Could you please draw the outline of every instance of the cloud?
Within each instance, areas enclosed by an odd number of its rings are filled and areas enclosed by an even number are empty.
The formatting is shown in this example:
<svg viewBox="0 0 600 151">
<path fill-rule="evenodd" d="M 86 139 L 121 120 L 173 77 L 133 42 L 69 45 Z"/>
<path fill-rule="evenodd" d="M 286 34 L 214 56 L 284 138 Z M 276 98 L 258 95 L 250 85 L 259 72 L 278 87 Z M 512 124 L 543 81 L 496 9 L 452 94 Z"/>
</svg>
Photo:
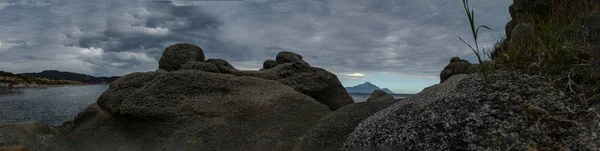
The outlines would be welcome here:
<svg viewBox="0 0 600 151">
<path fill-rule="evenodd" d="M 351 73 L 353 74 L 348 74 L 345 76 L 356 77 L 362 77 L 366 76 L 362 73 Z"/>
<path fill-rule="evenodd" d="M 170 45 L 182 42 L 192 43 L 201 46 L 208 58 L 220 58 L 230 61 L 234 66 L 244 69 L 259 69 L 265 59 L 273 59 L 279 51 L 292 51 L 300 54 L 312 65 L 337 73 L 368 73 L 385 72 L 391 74 L 435 78 L 453 55 L 475 61 L 473 53 L 455 37 L 453 33 L 466 37 L 470 34 L 460 1 L 434 0 L 404 0 L 290 1 L 265 0 L 261 1 L 126 1 L 111 0 L 85 3 L 74 0 L 32 0 L 14 1 L 0 4 L 0 48 L 0 68 L 14 72 L 31 72 L 42 69 L 55 69 L 82 72 L 94 75 L 122 75 L 130 72 L 155 70 L 163 50 Z M 512 1 L 481 0 L 472 2 L 478 15 L 476 21 L 490 26 L 493 30 L 480 33 L 480 44 L 490 46 L 504 33 L 504 24 L 509 21 L 508 6 Z M 337 74 L 342 78 L 362 78 L 367 76 Z"/>
</svg>

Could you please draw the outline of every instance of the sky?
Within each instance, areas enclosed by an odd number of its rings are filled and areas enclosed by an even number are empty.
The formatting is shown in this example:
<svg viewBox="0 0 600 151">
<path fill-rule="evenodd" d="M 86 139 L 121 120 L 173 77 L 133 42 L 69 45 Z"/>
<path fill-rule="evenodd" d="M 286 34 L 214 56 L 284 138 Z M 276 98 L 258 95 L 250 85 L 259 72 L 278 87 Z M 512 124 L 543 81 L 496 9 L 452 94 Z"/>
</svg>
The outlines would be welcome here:
<svg viewBox="0 0 600 151">
<path fill-rule="evenodd" d="M 238 69 L 249 70 L 261 69 L 263 60 L 274 59 L 279 51 L 290 51 L 300 54 L 313 66 L 325 69 L 336 74 L 344 86 L 353 86 L 368 81 L 383 88 L 388 88 L 397 93 L 416 93 L 428 86 L 439 83 L 439 74 L 453 56 L 457 56 L 473 62 L 477 60 L 472 51 L 454 35 L 459 35 L 472 42 L 469 26 L 461 0 L 261 0 L 235 1 L 162 1 L 120 0 L 5 0 L 0 0 L 0 70 L 16 73 L 37 72 L 49 69 L 81 73 L 97 76 L 121 76 L 133 72 L 155 71 L 160 57 L 165 48 L 173 44 L 185 42 L 201 46 L 207 58 L 219 58 L 227 60 Z M 512 0 L 474 0 L 470 3 L 475 9 L 477 24 L 486 24 L 492 31 L 482 31 L 479 36 L 480 45 L 488 49 L 504 36 L 504 26 L 511 19 L 507 9 Z"/>
</svg>

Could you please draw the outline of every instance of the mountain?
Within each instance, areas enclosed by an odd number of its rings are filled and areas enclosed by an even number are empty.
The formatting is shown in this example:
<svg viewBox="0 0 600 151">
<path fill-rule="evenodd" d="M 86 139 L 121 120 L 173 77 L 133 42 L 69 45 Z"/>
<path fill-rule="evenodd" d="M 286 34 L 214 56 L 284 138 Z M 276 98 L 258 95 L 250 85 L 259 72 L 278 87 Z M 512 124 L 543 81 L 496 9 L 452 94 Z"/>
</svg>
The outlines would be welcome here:
<svg viewBox="0 0 600 151">
<path fill-rule="evenodd" d="M 84 74 L 68 72 L 64 72 L 55 70 L 45 70 L 39 73 L 26 73 L 18 74 L 25 77 L 29 77 L 44 78 L 55 80 L 68 80 L 75 81 L 88 84 L 113 83 L 112 82 L 119 78 L 115 76 L 111 77 L 96 77 Z"/>
<path fill-rule="evenodd" d="M 345 87 L 349 94 L 350 93 L 371 93 L 375 90 L 381 90 L 389 94 L 394 94 L 393 92 L 386 88 L 381 89 L 381 88 L 367 81 L 367 82 L 364 83 L 356 86 L 350 87 Z"/>
<path fill-rule="evenodd" d="M 83 83 L 75 81 L 67 80 L 56 80 L 44 78 L 32 77 L 26 77 L 22 75 L 10 73 L 11 72 L 0 71 L 0 84 L 2 84 L 4 88 L 8 83 L 19 84 L 24 84 L 28 86 L 43 85 L 76 85 L 81 84 Z"/>
</svg>

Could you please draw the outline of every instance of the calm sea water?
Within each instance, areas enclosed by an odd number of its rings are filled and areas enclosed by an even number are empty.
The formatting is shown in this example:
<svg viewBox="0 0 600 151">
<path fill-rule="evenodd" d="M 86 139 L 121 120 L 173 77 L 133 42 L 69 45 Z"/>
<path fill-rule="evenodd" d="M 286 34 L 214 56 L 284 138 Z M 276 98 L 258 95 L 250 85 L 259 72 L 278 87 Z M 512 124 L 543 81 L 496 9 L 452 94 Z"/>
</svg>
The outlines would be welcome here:
<svg viewBox="0 0 600 151">
<path fill-rule="evenodd" d="M 0 96 L 0 123 L 6 123 L 30 121 L 35 120 L 54 125 L 59 125 L 68 120 L 72 120 L 77 114 L 81 110 L 94 103 L 97 99 L 108 87 L 108 85 L 93 85 L 91 86 L 73 86 L 23 89 L 18 95 L 16 94 L 4 95 Z M 356 102 L 363 102 L 367 100 L 371 94 L 350 94 Z M 411 95 L 401 94 L 392 95 L 397 99 L 409 97 Z"/>
<path fill-rule="evenodd" d="M 370 98 L 371 94 L 367 93 L 350 93 L 351 97 L 356 101 L 354 102 L 363 102 Z M 413 95 L 414 94 L 392 94 L 392 96 L 396 99 L 400 99 L 409 97 Z"/>
<path fill-rule="evenodd" d="M 59 125 L 68 120 L 72 120 L 79 111 L 94 103 L 99 96 L 108 88 L 108 85 L 91 85 L 89 86 L 68 86 L 60 87 L 32 88 L 22 89 L 18 95 L 16 94 L 4 95 L 0 96 L 0 123 L 22 122 L 35 120 L 54 125 Z"/>
</svg>

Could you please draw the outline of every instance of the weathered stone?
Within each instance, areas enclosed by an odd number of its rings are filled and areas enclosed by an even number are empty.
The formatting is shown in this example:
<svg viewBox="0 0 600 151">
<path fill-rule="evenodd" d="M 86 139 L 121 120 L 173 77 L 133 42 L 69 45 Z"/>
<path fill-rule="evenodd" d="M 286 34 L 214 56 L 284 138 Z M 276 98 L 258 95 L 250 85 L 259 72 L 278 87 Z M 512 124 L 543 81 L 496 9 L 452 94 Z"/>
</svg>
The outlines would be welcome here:
<svg viewBox="0 0 600 151">
<path fill-rule="evenodd" d="M 204 54 L 203 50 L 199 47 L 191 44 L 185 43 L 180 43 L 167 47 L 165 50 L 159 61 L 159 68 L 168 71 L 173 71 L 178 69 L 184 64 L 191 61 L 195 61 L 204 62 L 205 60 Z"/>
<path fill-rule="evenodd" d="M 22 123 L 16 123 L 4 124 L 0 125 L 0 148 L 9 149 L 21 149 L 24 147 L 28 149 L 37 151 L 40 150 L 72 150 L 72 146 L 66 140 L 65 136 L 61 135 L 58 130 L 46 124 L 39 122 L 24 122 Z"/>
<path fill-rule="evenodd" d="M 444 82 L 446 80 L 452 76 L 460 74 L 466 74 L 475 73 L 476 71 L 476 65 L 474 65 L 465 60 L 461 59 L 458 57 L 453 57 L 448 65 L 444 68 L 440 74 L 440 83 Z"/>
<path fill-rule="evenodd" d="M 317 150 L 322 151 L 337 151 L 344 143 L 347 138 L 357 125 L 366 118 L 379 111 L 398 101 L 399 100 L 391 99 L 381 100 L 366 102 L 361 102 L 347 105 L 329 114 L 321 119 L 303 138 L 295 150 L 298 151 L 313 151 Z"/>
<path fill-rule="evenodd" d="M 142 80 L 128 75 L 114 83 L 99 99 L 100 108 L 83 112 L 75 121 L 77 128 L 72 136 L 79 138 L 106 138 L 106 136 L 115 136 L 117 141 L 124 141 L 128 143 L 114 142 L 108 139 L 79 140 L 83 142 L 101 142 L 105 144 L 116 143 L 131 150 L 173 150 L 187 150 L 191 149 L 198 150 L 291 150 L 304 133 L 310 129 L 320 118 L 331 112 L 325 105 L 321 104 L 310 97 L 296 91 L 292 88 L 275 81 L 252 77 L 188 70 L 177 70 L 158 76 L 151 80 Z M 92 146 L 102 149 L 115 149 L 105 146 L 92 143 L 87 143 L 81 147 Z M 136 73 L 136 77 L 152 77 L 151 73 Z M 109 120 L 102 118 L 89 118 L 104 114 Z M 97 133 L 99 128 L 106 134 Z"/>
<path fill-rule="evenodd" d="M 217 68 L 217 66 L 211 63 L 201 62 L 189 62 L 185 64 L 178 70 L 196 70 L 210 72 L 220 72 L 219 68 Z"/>
<path fill-rule="evenodd" d="M 278 81 L 293 88 L 297 91 L 310 96 L 319 102 L 328 106 L 330 109 L 335 110 L 345 105 L 354 103 L 354 102 L 335 74 L 332 73 L 320 68 L 310 67 L 308 64 L 296 62 L 292 62 L 288 63 L 280 64 L 273 68 L 259 71 L 240 71 L 232 72 L 231 74 L 243 76 L 249 76 Z"/>
<path fill-rule="evenodd" d="M 233 71 L 238 71 L 232 65 L 225 60 L 221 59 L 209 59 L 205 62 L 207 63 L 214 64 L 218 69 L 220 73 L 231 73 Z"/>
<path fill-rule="evenodd" d="M 367 102 L 374 101 L 380 101 L 391 100 L 395 100 L 393 96 L 381 90 L 376 90 L 374 91 L 373 91 L 369 99 L 367 99 Z"/>
<path fill-rule="evenodd" d="M 263 69 L 269 69 L 275 66 L 276 66 L 276 61 L 274 60 L 265 60 L 263 64 Z"/>
<path fill-rule="evenodd" d="M 501 72 L 490 74 L 486 83 L 482 75 L 456 75 L 442 83 L 425 89 L 420 93 L 380 111 L 363 121 L 348 138 L 342 150 L 373 150 L 377 149 L 406 150 L 525 150 L 529 149 L 550 150 L 565 148 L 573 150 L 600 150 L 596 133 L 600 132 L 600 127 L 596 126 L 600 119 L 597 115 L 588 115 L 590 108 L 582 108 L 579 101 L 571 99 L 556 89 L 542 77 L 526 75 L 513 72 Z"/>
</svg>

